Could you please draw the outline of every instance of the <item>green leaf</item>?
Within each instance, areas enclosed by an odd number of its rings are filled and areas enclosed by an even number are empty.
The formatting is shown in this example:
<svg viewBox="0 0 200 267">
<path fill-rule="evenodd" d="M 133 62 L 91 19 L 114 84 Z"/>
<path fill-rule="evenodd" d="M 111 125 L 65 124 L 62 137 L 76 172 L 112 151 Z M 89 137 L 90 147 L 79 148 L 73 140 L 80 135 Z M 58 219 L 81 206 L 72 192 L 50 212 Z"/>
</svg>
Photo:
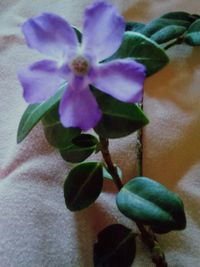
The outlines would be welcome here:
<svg viewBox="0 0 200 267">
<path fill-rule="evenodd" d="M 150 225 L 155 232 L 160 233 L 164 233 L 168 232 L 172 230 L 183 230 L 186 226 L 186 220 L 182 201 L 178 195 L 170 191 L 165 187 L 159 183 L 155 181 L 145 177 L 138 177 L 131 180 L 122 188 L 118 194 L 116 199 L 117 205 L 120 211 L 126 216 L 138 222 L 145 224 Z"/>
<path fill-rule="evenodd" d="M 70 144 L 66 148 L 60 149 L 60 153 L 63 159 L 69 162 L 76 163 L 82 162 L 83 161 L 91 155 L 96 149 L 98 142 L 97 138 L 95 136 L 88 134 L 81 134 L 72 140 Z"/>
<path fill-rule="evenodd" d="M 87 207 L 93 203 L 98 197 L 101 192 L 103 184 L 102 166 L 101 163 L 95 162 L 88 162 L 86 163 L 82 163 L 73 168 L 70 172 L 64 184 L 64 192 L 65 202 L 68 209 L 72 211 L 76 211 L 81 210 Z"/>
<path fill-rule="evenodd" d="M 181 25 L 179 24 L 185 25 L 189 25 L 185 23 L 187 22 L 192 23 L 199 17 L 199 15 L 191 14 L 190 14 L 186 12 L 181 11 L 177 11 L 175 12 L 170 12 L 165 14 L 161 16 L 161 18 L 168 19 L 168 21 L 172 21 L 173 24 L 176 25 Z M 175 24 L 173 21 L 176 21 Z"/>
<path fill-rule="evenodd" d="M 112 180 L 113 182 L 113 179 L 111 175 L 105 166 L 104 168 L 103 166 L 103 175 L 104 179 Z M 121 180 L 122 180 L 123 176 L 122 171 L 119 167 L 115 165 L 115 166 L 117 170 L 117 172 Z"/>
<path fill-rule="evenodd" d="M 118 138 L 126 136 L 136 131 L 144 126 L 148 123 L 148 119 L 143 112 L 138 106 L 134 104 L 126 103 L 120 101 L 108 95 L 103 93 L 98 90 L 93 89 L 92 92 L 93 92 L 100 107 L 103 115 L 100 121 L 97 125 L 94 130 L 96 131 L 98 135 L 108 138 Z"/>
<path fill-rule="evenodd" d="M 175 19 L 163 17 L 153 20 L 146 25 L 144 29 L 140 32 L 148 37 L 150 37 L 158 31 L 159 31 L 164 28 L 168 26 L 180 26 L 185 28 L 185 30 L 190 26 L 191 22 L 186 20 L 179 19 Z"/>
<path fill-rule="evenodd" d="M 187 35 L 186 33 L 185 39 L 186 43 L 192 46 L 199 46 L 200 44 L 200 19 L 197 20 L 192 24 L 188 30 Z"/>
<path fill-rule="evenodd" d="M 136 22 L 130 21 L 132 22 L 126 22 L 126 26 L 125 31 L 127 31 L 140 32 L 144 29 L 145 25 L 144 23 Z"/>
<path fill-rule="evenodd" d="M 183 35 L 186 30 L 186 28 L 182 26 L 170 25 L 161 29 L 155 33 L 151 36 L 151 39 L 160 44 L 164 43 L 177 38 Z"/>
<path fill-rule="evenodd" d="M 114 224 L 107 227 L 101 231 L 98 235 L 98 240 L 96 244 L 95 242 L 94 249 L 94 267 L 130 267 L 134 261 L 136 250 L 135 234 L 131 230 L 124 226 L 120 224 Z"/>
<path fill-rule="evenodd" d="M 58 104 L 55 106 L 49 111 L 47 113 L 43 118 L 42 121 L 43 123 L 45 136 L 48 142 L 53 146 L 57 148 L 62 148 L 66 147 L 70 144 L 72 139 L 79 135 L 82 131 L 78 128 L 77 128 L 69 127 L 71 128 L 66 128 L 61 124 L 59 119 Z"/>
<path fill-rule="evenodd" d="M 46 101 L 39 104 L 32 104 L 28 106 L 23 115 L 20 121 L 17 134 L 17 143 L 19 143 L 24 140 L 24 139 L 29 133 L 32 129 L 43 117 L 47 112 L 57 105 L 58 101 L 59 102 L 64 90 L 66 89 L 66 84 L 63 84 L 60 88 L 58 92 L 52 97 Z"/>
<path fill-rule="evenodd" d="M 160 17 L 151 21 L 145 25 L 146 24 L 134 22 L 128 22 L 126 28 L 128 30 L 139 32 L 144 35 L 150 38 L 160 44 L 162 44 L 170 41 L 183 35 L 185 32 L 195 20 L 199 18 L 199 16 L 197 15 L 192 15 L 186 12 L 169 12 L 171 13 L 167 13 Z"/>
<path fill-rule="evenodd" d="M 128 57 L 133 59 L 139 62 L 144 65 L 145 65 L 147 72 L 148 76 L 153 74 L 157 72 L 161 69 L 167 64 L 169 60 L 168 57 L 165 52 L 157 43 L 143 35 L 139 33 L 129 31 L 124 33 L 124 38 L 122 43 L 120 47 L 116 53 L 110 58 L 107 61 L 119 58 L 126 58 Z"/>
</svg>

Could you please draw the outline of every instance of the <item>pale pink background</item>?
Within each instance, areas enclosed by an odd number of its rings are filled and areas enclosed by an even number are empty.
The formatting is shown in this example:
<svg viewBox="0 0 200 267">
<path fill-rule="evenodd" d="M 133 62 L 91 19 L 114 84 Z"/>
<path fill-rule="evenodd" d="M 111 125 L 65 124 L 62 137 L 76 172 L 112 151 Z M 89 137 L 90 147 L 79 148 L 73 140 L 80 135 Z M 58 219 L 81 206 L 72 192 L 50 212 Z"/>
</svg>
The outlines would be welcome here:
<svg viewBox="0 0 200 267">
<path fill-rule="evenodd" d="M 56 151 L 48 145 L 44 138 L 41 125 L 37 126 L 23 143 L 16 145 L 16 131 L 21 116 L 26 107 L 21 95 L 22 91 L 16 77 L 16 72 L 21 68 L 42 57 L 36 52 L 27 48 L 20 30 L 20 25 L 28 18 L 44 11 L 50 11 L 61 15 L 77 27 L 81 25 L 84 6 L 93 1 L 45 0 L 41 1 L 13 0 L 0 0 L 0 151 L 0 267 L 92 267 L 92 248 L 97 232 L 109 224 L 119 222 L 134 228 L 117 210 L 113 196 L 115 189 L 106 182 L 104 191 L 96 203 L 86 210 L 76 213 L 72 213 L 65 209 L 62 186 L 65 177 L 72 165 L 63 162 Z M 199 259 L 200 235 L 199 227 L 200 223 L 200 137 L 200 48 L 193 48 L 186 46 L 180 46 L 169 50 L 170 64 L 163 70 L 146 81 L 145 88 L 144 108 L 151 122 L 145 129 L 144 140 L 144 174 L 161 182 L 174 191 L 179 193 L 184 201 L 187 214 L 188 226 L 184 232 L 175 232 L 158 237 L 164 250 L 170 267 L 200 267 Z M 134 1 L 128 0 L 112 0 L 124 12 L 127 19 L 147 22 L 151 19 L 169 11 L 181 10 L 193 13 L 200 13 L 200 5 L 199 0 L 182 1 L 178 0 L 148 0 Z M 127 180 L 135 175 L 135 134 L 112 143 L 112 151 L 114 157 L 123 170 Z M 137 256 L 134 266 L 141 267 L 152 267 L 146 248 L 138 241 Z"/>
</svg>

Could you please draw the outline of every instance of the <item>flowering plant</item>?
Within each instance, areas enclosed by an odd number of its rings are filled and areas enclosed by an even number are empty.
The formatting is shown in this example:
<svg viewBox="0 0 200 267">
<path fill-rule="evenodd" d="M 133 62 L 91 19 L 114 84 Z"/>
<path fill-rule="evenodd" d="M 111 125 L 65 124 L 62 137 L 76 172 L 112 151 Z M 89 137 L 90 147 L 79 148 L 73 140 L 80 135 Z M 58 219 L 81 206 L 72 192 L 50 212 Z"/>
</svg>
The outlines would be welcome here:
<svg viewBox="0 0 200 267">
<path fill-rule="evenodd" d="M 192 46 L 200 45 L 200 16 L 189 14 L 185 12 L 172 12 L 152 21 L 146 25 L 138 22 L 125 22 L 114 6 L 104 1 L 96 1 L 86 8 L 82 33 L 58 15 L 46 13 L 28 20 L 23 24 L 22 29 L 28 46 L 46 55 L 48 59 L 37 62 L 19 72 L 18 76 L 22 86 L 24 99 L 30 104 L 24 113 L 19 125 L 17 140 L 21 142 L 41 119 L 46 137 L 49 143 L 57 148 L 62 158 L 67 162 L 78 163 L 68 174 L 64 184 L 64 195 L 67 208 L 73 211 L 78 211 L 88 207 L 96 200 L 102 191 L 104 178 L 113 181 L 119 191 L 116 197 L 116 205 L 121 213 L 135 222 L 140 230 L 143 242 L 149 247 L 152 254 L 152 260 L 156 266 L 168 266 L 164 254 L 160 247 L 155 233 L 162 234 L 175 230 L 185 229 L 186 221 L 183 204 L 179 196 L 154 180 L 143 176 L 142 167 L 142 129 L 149 121 L 142 109 L 144 80 L 164 67 L 170 61 L 165 51 L 175 44 L 185 43 Z M 119 266 L 128 267 L 132 265 L 134 261 L 136 248 L 136 235 L 128 228 L 120 224 L 115 224 L 105 228 L 99 235 L 94 247 L 94 266 Z M 109 139 L 124 137 L 137 131 L 138 135 L 137 157 L 138 165 L 138 175 L 123 185 L 121 169 L 113 163 L 109 150 Z M 93 153 L 102 152 L 103 162 L 83 162 Z M 84 133 L 91 129 L 95 130 L 91 133 Z"/>
</svg>

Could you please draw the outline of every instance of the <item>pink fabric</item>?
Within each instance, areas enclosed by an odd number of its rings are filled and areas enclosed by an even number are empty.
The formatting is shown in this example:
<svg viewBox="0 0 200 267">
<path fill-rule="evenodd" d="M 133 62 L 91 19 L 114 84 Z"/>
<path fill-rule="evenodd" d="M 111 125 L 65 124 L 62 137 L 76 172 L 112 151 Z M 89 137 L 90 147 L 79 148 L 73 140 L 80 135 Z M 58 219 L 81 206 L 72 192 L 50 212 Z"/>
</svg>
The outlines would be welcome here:
<svg viewBox="0 0 200 267">
<path fill-rule="evenodd" d="M 56 150 L 49 146 L 45 140 L 40 123 L 21 144 L 16 145 L 16 132 L 20 118 L 26 106 L 22 98 L 22 90 L 15 76 L 18 70 L 41 58 L 39 54 L 26 48 L 25 42 L 20 30 L 20 25 L 28 18 L 39 14 L 44 11 L 57 13 L 75 25 L 80 26 L 84 6 L 91 1 L 68 1 L 36 0 L 31 2 L 24 0 L 0 0 L 0 97 L 1 101 L 0 110 L 0 215 L 0 267 L 92 267 L 92 247 L 98 231 L 102 229 L 109 224 L 117 222 L 124 223 L 137 231 L 134 225 L 117 211 L 114 199 L 115 188 L 107 182 L 99 199 L 89 209 L 76 213 L 72 213 L 65 208 L 62 188 L 64 179 L 72 165 L 64 162 L 59 156 Z M 200 228 L 199 210 L 200 200 L 199 192 L 200 184 L 199 174 L 200 166 L 200 107 L 199 103 L 200 95 L 200 61 L 199 57 L 200 49 L 186 46 L 180 46 L 169 50 L 171 61 L 166 68 L 146 81 L 145 88 L 144 108 L 150 119 L 150 124 L 145 128 L 144 139 L 144 174 L 159 181 L 180 194 L 184 201 L 187 214 L 188 226 L 184 232 L 173 232 L 159 237 L 160 243 L 164 249 L 170 267 L 182 267 L 199 266 Z M 199 10 L 199 0 L 173 0 L 166 1 L 158 0 L 124 1 L 114 1 L 122 11 L 127 9 L 126 18 L 141 21 L 147 21 L 169 11 L 182 10 L 197 14 Z M 135 175 L 135 134 L 117 141 L 113 141 L 111 145 L 114 158 L 121 167 L 127 180 Z M 149 258 L 149 254 L 138 239 L 137 255 L 134 266 L 142 267 L 153 266 Z"/>
</svg>

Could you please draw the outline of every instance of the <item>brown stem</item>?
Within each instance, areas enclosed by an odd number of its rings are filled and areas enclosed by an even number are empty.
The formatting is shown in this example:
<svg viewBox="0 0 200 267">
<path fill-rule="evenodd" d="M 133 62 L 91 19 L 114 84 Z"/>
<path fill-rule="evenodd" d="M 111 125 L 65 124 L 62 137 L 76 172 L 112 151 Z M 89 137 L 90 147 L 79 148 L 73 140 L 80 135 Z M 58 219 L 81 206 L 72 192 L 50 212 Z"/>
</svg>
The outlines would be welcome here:
<svg viewBox="0 0 200 267">
<path fill-rule="evenodd" d="M 151 229 L 152 228 L 146 227 L 142 224 L 138 222 L 135 222 L 137 226 L 141 233 L 142 241 L 147 245 L 151 252 L 152 262 L 154 262 L 156 267 L 166 267 L 168 266 L 165 260 L 165 256 L 160 247 L 155 235 Z M 116 186 L 120 191 L 123 186 L 123 184 L 117 172 L 117 168 L 114 166 L 109 150 L 109 143 L 108 139 L 101 137 L 99 137 L 100 141 L 100 147 L 105 163 L 106 163 L 108 172 L 110 173 Z M 141 166 L 142 158 L 142 149 L 140 145 L 139 147 L 139 151 L 137 151 L 137 156 L 139 156 L 139 158 L 140 173 L 138 174 L 142 175 L 142 165 Z M 140 144 L 142 144 L 141 140 L 142 136 L 142 132 L 140 132 L 139 138 L 138 140 Z"/>
<path fill-rule="evenodd" d="M 123 185 L 119 176 L 117 172 L 117 168 L 114 165 L 112 161 L 110 153 L 108 147 L 109 147 L 109 143 L 108 139 L 100 137 L 100 142 L 101 152 L 103 156 L 105 162 L 107 166 L 108 171 L 113 178 L 113 180 L 115 184 L 119 191 L 122 187 L 123 187 Z"/>
<path fill-rule="evenodd" d="M 154 233 L 150 227 L 145 227 L 143 224 L 136 222 L 136 224 L 141 233 L 141 236 L 142 240 L 147 246 L 150 249 L 151 253 L 152 262 L 154 262 L 155 266 L 158 267 L 168 267 L 168 265 L 165 259 L 165 256 Z"/>
</svg>

